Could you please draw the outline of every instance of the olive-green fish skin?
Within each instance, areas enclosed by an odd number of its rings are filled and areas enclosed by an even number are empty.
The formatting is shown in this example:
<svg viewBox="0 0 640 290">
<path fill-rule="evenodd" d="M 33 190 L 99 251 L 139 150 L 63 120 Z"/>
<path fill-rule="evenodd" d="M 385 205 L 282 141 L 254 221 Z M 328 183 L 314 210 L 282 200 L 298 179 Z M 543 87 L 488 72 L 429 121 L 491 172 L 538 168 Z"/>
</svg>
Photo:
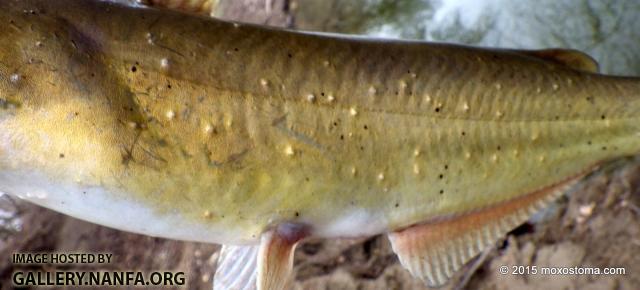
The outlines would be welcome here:
<svg viewBox="0 0 640 290">
<path fill-rule="evenodd" d="M 87 188 L 101 187 L 115 197 L 142 203 L 159 215 L 175 214 L 200 224 L 237 233 L 230 241 L 253 242 L 267 227 L 284 221 L 307 224 L 316 236 L 354 236 L 394 230 L 425 221 L 490 206 L 554 184 L 604 161 L 640 152 L 640 80 L 588 73 L 511 51 L 484 49 L 433 43 L 329 37 L 225 22 L 152 9 L 133 9 L 88 1 L 47 1 L 29 0 L 0 2 L 0 157 L 0 190 L 12 193 L 10 185 L 28 181 L 15 180 L 35 172 L 50 179 Z M 154 233 L 177 238 L 200 239 L 161 233 Z M 46 205 L 64 211 L 64 205 Z"/>
</svg>

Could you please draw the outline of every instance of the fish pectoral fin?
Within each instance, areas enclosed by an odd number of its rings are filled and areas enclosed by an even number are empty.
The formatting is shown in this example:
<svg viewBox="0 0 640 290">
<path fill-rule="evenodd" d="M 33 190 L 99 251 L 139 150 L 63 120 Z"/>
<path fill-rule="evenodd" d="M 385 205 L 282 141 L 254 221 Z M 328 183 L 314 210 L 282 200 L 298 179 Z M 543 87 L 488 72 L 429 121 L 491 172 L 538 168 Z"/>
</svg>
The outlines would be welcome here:
<svg viewBox="0 0 640 290">
<path fill-rule="evenodd" d="M 532 214 L 543 208 L 576 182 L 585 174 L 582 174 L 562 182 L 502 203 L 474 211 L 443 219 L 412 226 L 408 228 L 388 234 L 393 250 L 397 254 L 402 265 L 413 275 L 421 279 L 430 287 L 436 287 L 444 285 L 455 272 L 471 259 L 486 248 L 494 245 L 497 240 L 502 237 L 509 231 L 526 221 Z"/>
<path fill-rule="evenodd" d="M 297 243 L 303 238 L 307 236 L 307 230 L 304 225 L 289 223 L 284 223 L 262 234 L 260 245 L 256 246 L 223 246 L 218 261 L 218 266 L 214 278 L 214 290 L 280 290 L 289 288 L 291 284 L 294 252 Z"/>
<path fill-rule="evenodd" d="M 256 289 L 257 265 L 257 257 L 259 250 L 259 246 L 239 246 L 223 245 L 218 258 L 218 261 L 213 283 L 213 290 L 227 290 L 231 289 L 238 290 L 252 290 Z"/>
<path fill-rule="evenodd" d="M 515 52 L 551 62 L 564 65 L 574 69 L 579 70 L 596 73 L 599 73 L 599 65 L 596 60 L 587 54 L 577 50 L 565 49 L 546 49 L 542 50 L 514 50 Z"/>
</svg>

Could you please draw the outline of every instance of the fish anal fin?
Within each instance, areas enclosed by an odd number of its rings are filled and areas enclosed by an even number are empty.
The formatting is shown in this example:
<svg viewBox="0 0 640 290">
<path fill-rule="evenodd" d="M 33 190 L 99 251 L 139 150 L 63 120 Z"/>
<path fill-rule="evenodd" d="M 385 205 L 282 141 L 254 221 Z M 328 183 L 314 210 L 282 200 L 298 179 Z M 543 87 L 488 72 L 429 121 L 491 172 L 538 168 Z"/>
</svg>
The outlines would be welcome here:
<svg viewBox="0 0 640 290">
<path fill-rule="evenodd" d="M 447 282 L 451 276 L 467 262 L 486 248 L 492 245 L 509 231 L 526 221 L 535 212 L 543 208 L 576 182 L 585 174 L 581 174 L 549 187 L 488 207 L 474 211 L 416 225 L 399 231 L 393 232 L 388 235 L 394 251 L 398 256 L 401 264 L 415 276 L 422 279 L 428 286 L 433 287 L 441 286 Z"/>
<path fill-rule="evenodd" d="M 551 62 L 564 65 L 574 69 L 596 73 L 599 71 L 599 63 L 587 54 L 577 50 L 565 49 L 545 49 L 543 50 L 516 50 L 515 52 Z"/>
</svg>

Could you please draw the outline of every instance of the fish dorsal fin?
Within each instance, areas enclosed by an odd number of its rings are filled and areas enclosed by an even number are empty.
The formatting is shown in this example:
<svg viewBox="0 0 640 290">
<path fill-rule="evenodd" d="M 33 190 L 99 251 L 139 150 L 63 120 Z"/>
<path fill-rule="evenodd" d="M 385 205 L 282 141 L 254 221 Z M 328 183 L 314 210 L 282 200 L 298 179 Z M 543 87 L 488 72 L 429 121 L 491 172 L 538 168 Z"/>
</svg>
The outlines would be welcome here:
<svg viewBox="0 0 640 290">
<path fill-rule="evenodd" d="M 223 246 L 219 256 L 218 265 L 214 278 L 213 290 L 278 290 L 287 289 L 291 284 L 291 277 L 293 265 L 294 250 L 298 242 L 307 235 L 307 229 L 303 225 L 291 223 L 284 223 L 262 234 L 260 245 L 238 246 Z"/>
<path fill-rule="evenodd" d="M 545 49 L 543 50 L 514 50 L 518 53 L 523 54 L 547 61 L 567 66 L 574 69 L 579 70 L 596 73 L 599 72 L 599 65 L 596 60 L 587 54 L 578 50 L 564 49 Z"/>
<path fill-rule="evenodd" d="M 583 174 L 560 183 L 520 197 L 492 206 L 475 211 L 435 221 L 417 225 L 388 234 L 393 250 L 398 256 L 402 265 L 415 276 L 421 279 L 430 287 L 438 287 L 446 283 L 452 275 L 468 261 L 489 246 L 494 245 L 496 241 L 508 232 L 525 221 L 534 213 L 544 207 L 576 182 Z"/>
</svg>

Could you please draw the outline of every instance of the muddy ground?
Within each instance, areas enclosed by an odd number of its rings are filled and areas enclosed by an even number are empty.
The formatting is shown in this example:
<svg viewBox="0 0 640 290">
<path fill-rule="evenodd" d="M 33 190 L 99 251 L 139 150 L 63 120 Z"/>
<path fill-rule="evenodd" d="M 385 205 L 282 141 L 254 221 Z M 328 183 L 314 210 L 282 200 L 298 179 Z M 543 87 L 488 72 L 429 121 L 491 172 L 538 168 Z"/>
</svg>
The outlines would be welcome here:
<svg viewBox="0 0 640 290">
<path fill-rule="evenodd" d="M 640 227 L 640 158 L 635 158 L 605 168 L 591 175 L 573 189 L 571 193 L 562 198 L 535 223 L 530 222 L 514 230 L 501 242 L 468 265 L 444 289 L 580 289 L 625 290 L 640 289 Z M 186 289 L 210 289 L 219 246 L 153 238 L 119 231 L 84 222 L 24 202 L 1 200 L 0 205 L 15 212 L 22 223 L 21 231 L 14 232 L 0 229 L 0 290 L 11 289 L 11 274 L 17 269 L 25 269 L 11 264 L 10 255 L 16 252 L 105 252 L 114 254 L 114 263 L 81 268 L 77 267 L 57 268 L 61 270 L 93 270 L 184 271 L 187 276 Z M 400 266 L 385 236 L 354 240 L 308 240 L 299 246 L 295 259 L 295 289 L 427 289 Z M 277 15 L 266 15 L 259 4 L 249 10 L 229 4 L 222 13 L 225 17 L 283 26 L 295 27 L 296 20 L 291 11 L 291 3 L 275 0 L 272 7 Z M 623 275 L 526 275 L 500 274 L 500 266 L 544 266 L 622 267 L 627 272 Z M 30 270 L 53 271 L 55 267 L 34 267 Z"/>
</svg>

